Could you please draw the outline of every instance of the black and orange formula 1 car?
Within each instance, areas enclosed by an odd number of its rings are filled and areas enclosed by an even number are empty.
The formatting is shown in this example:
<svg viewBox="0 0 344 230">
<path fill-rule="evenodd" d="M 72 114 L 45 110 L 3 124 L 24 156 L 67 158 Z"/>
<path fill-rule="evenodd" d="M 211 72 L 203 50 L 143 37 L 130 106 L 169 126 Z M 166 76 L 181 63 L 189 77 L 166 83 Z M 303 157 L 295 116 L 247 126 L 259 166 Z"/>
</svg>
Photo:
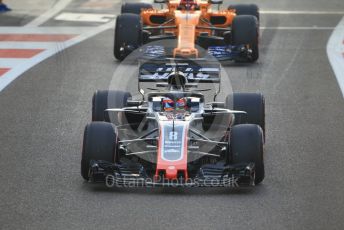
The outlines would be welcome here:
<svg viewBox="0 0 344 230">
<path fill-rule="evenodd" d="M 154 9 L 151 4 L 143 3 L 126 3 L 122 5 L 121 14 L 117 18 L 115 30 L 114 49 L 114 55 L 118 60 L 122 60 L 128 56 L 133 50 L 143 46 L 148 49 L 143 52 L 148 56 L 156 58 L 161 56 L 176 57 L 199 58 L 207 54 L 210 54 L 220 60 L 232 60 L 254 62 L 258 59 L 259 55 L 258 43 L 259 37 L 259 11 L 257 5 L 234 5 L 230 6 L 225 10 L 219 10 L 223 0 L 155 0 L 155 2 L 167 5 L 161 9 Z M 174 41 L 171 49 L 166 48 L 167 41 Z M 217 9 L 213 9 L 216 4 L 218 5 Z M 155 41 L 160 41 L 157 46 Z M 151 46 L 148 44 L 156 44 Z"/>
<path fill-rule="evenodd" d="M 94 95 L 92 102 L 92 122 L 85 127 L 81 166 L 81 175 L 87 181 L 105 183 L 108 187 L 119 186 L 156 186 L 197 187 L 207 186 L 212 187 L 223 186 L 227 187 L 252 186 L 262 182 L 265 174 L 263 157 L 264 153 L 265 105 L 263 94 L 253 93 L 239 93 L 229 94 L 223 102 L 216 101 L 216 97 L 220 93 L 221 77 L 220 64 L 216 60 L 212 63 L 194 62 L 188 58 L 173 62 L 155 61 L 150 60 L 140 65 L 138 78 L 138 87 L 141 97 L 135 92 L 136 96 L 127 91 L 105 90 L 97 91 Z"/>
</svg>

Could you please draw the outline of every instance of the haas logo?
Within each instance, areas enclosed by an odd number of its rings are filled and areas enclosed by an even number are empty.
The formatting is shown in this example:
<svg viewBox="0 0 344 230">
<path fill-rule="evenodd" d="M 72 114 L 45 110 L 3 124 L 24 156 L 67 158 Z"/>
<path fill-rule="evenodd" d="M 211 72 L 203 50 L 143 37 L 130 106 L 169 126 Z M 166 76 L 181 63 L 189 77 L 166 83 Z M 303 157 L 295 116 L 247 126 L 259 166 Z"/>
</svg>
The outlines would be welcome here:
<svg viewBox="0 0 344 230">
<path fill-rule="evenodd" d="M 178 138 L 178 132 L 173 132 L 172 130 L 169 134 L 169 140 L 172 141 L 176 141 Z"/>
</svg>

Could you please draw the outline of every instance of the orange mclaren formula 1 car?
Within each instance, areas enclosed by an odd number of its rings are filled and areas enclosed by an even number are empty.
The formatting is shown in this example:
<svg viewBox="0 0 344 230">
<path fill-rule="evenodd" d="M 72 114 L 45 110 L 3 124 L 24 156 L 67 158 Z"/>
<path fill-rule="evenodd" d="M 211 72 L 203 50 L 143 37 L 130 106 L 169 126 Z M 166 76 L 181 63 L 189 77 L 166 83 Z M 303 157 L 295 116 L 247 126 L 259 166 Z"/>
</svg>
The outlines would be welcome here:
<svg viewBox="0 0 344 230">
<path fill-rule="evenodd" d="M 257 5 L 233 5 L 224 10 L 219 10 L 223 0 L 156 0 L 153 2 L 167 5 L 161 9 L 154 9 L 151 4 L 143 3 L 126 3 L 122 5 L 121 14 L 117 18 L 115 30 L 114 49 L 114 55 L 118 60 L 122 60 L 128 56 L 133 50 L 142 47 L 144 55 L 154 58 L 168 57 L 197 58 L 201 58 L 209 54 L 220 60 L 232 60 L 254 62 L 258 59 L 259 55 L 258 43 L 259 37 L 259 11 Z M 211 5 L 218 4 L 217 10 Z"/>
</svg>

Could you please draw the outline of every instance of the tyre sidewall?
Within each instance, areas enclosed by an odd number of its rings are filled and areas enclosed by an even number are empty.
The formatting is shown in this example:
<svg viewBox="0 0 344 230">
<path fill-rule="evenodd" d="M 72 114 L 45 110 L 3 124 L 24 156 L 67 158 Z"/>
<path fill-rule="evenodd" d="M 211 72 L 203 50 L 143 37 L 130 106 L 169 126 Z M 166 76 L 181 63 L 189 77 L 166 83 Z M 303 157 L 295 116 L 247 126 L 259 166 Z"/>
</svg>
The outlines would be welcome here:
<svg viewBox="0 0 344 230">
<path fill-rule="evenodd" d="M 261 129 L 258 125 L 250 124 L 240 124 L 242 125 L 237 125 L 232 128 L 231 135 L 230 143 L 231 153 L 231 163 L 235 164 L 242 163 L 251 163 L 251 162 L 255 163 L 255 183 L 258 184 L 262 182 L 265 176 L 264 162 L 263 155 L 263 134 Z"/>
<path fill-rule="evenodd" d="M 92 122 L 85 127 L 83 143 L 82 155 L 81 164 L 81 171 L 82 177 L 86 180 L 88 180 L 89 168 L 91 160 L 101 160 L 110 162 L 114 163 L 117 158 L 117 136 L 115 128 L 112 124 L 104 122 Z"/>
<path fill-rule="evenodd" d="M 129 55 L 131 51 L 126 51 L 126 53 L 121 52 L 121 47 L 126 46 L 131 46 L 134 50 L 142 45 L 142 24 L 140 16 L 135 14 L 129 13 L 124 13 L 126 14 L 119 15 L 116 20 L 114 40 L 114 55 L 118 60 L 122 60 Z"/>
</svg>

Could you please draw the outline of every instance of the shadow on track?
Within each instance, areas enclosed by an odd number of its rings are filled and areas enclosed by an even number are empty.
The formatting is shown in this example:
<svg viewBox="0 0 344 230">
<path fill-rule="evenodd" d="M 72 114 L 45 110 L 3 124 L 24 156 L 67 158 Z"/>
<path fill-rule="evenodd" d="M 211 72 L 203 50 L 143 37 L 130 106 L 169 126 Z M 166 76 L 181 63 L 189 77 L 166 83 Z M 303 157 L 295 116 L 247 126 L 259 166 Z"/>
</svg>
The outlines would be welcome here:
<svg viewBox="0 0 344 230">
<path fill-rule="evenodd" d="M 81 185 L 81 189 L 88 191 L 92 193 L 100 193 L 100 194 L 104 193 L 125 194 L 149 195 L 156 196 L 183 196 L 187 195 L 200 196 L 206 196 L 229 195 L 254 195 L 266 192 L 267 188 L 264 184 L 259 185 L 254 187 L 240 188 L 226 188 L 222 187 L 214 188 L 199 188 L 195 187 L 193 188 L 189 188 L 157 187 L 147 188 L 149 187 L 135 187 L 131 188 L 125 187 L 119 187 L 109 188 L 102 184 L 91 184 L 86 182 Z"/>
</svg>

